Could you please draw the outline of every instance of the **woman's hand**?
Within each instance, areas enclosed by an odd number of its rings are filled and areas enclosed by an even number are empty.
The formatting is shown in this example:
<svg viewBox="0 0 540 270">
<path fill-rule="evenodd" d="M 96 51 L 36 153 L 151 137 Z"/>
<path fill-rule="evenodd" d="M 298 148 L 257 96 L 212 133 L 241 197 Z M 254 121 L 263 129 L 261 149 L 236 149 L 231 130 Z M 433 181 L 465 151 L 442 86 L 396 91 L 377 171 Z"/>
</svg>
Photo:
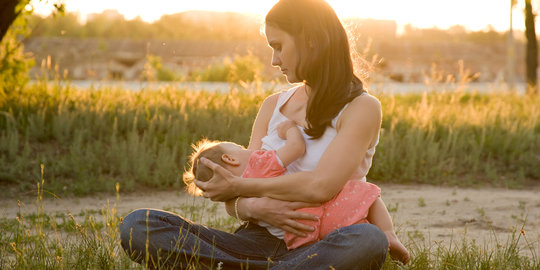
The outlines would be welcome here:
<svg viewBox="0 0 540 270">
<path fill-rule="evenodd" d="M 281 201 L 266 197 L 262 197 L 260 198 L 246 198 L 248 207 L 249 216 L 253 219 L 264 222 L 274 227 L 276 227 L 299 236 L 305 236 L 305 232 L 312 232 L 315 228 L 301 223 L 297 220 L 309 220 L 318 221 L 318 216 L 294 210 L 307 207 L 316 207 L 320 205 L 311 203 Z"/>
<path fill-rule="evenodd" d="M 240 181 L 239 177 L 233 175 L 230 171 L 211 161 L 205 158 L 201 158 L 200 161 L 214 172 L 213 176 L 208 182 L 204 182 L 194 179 L 195 185 L 200 188 L 203 192 L 203 197 L 209 198 L 213 201 L 226 201 L 240 195 L 236 193 L 235 185 L 236 181 Z"/>
</svg>

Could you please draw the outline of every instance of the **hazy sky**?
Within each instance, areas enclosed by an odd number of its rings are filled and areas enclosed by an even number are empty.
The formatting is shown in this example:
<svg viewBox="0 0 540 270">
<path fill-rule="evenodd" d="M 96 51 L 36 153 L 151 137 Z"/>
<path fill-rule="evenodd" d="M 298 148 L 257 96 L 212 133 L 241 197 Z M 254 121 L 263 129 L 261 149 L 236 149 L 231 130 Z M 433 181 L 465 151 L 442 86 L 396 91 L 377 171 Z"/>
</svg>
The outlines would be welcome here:
<svg viewBox="0 0 540 270">
<path fill-rule="evenodd" d="M 485 29 L 489 24 L 499 31 L 505 31 L 509 28 L 510 0 L 374 0 L 327 0 L 334 8 L 340 17 L 353 17 L 395 20 L 400 26 L 410 23 L 418 27 L 427 28 L 435 26 L 444 29 L 457 24 L 463 25 L 469 29 L 475 31 Z M 106 9 L 116 9 L 128 19 L 139 16 L 144 20 L 150 22 L 159 19 L 161 15 L 175 13 L 190 10 L 203 10 L 243 12 L 264 15 L 277 0 L 154 0 L 150 1 L 130 0 L 64 0 L 68 12 L 78 12 L 83 20 L 88 13 L 99 13 Z M 518 5 L 514 8 L 513 17 L 514 29 L 524 29 L 523 8 L 523 0 L 518 0 Z M 49 13 L 51 4 L 59 0 L 48 0 L 48 7 L 43 4 L 34 4 L 37 12 L 43 14 Z M 540 0 L 533 0 L 538 7 Z"/>
</svg>

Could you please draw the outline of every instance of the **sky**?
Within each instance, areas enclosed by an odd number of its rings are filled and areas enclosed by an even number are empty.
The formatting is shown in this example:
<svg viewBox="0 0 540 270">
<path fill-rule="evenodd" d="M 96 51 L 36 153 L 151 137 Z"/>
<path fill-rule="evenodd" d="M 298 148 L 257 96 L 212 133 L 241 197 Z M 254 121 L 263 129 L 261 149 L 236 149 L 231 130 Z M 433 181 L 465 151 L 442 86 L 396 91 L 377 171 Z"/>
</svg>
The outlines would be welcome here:
<svg viewBox="0 0 540 270">
<path fill-rule="evenodd" d="M 409 23 L 420 28 L 426 28 L 437 27 L 441 29 L 446 29 L 457 24 L 465 26 L 468 30 L 477 31 L 486 29 L 490 24 L 496 31 L 508 31 L 510 23 L 510 0 L 374 0 L 327 0 L 341 18 L 352 17 L 395 20 L 400 27 Z M 33 0 L 33 4 L 37 13 L 47 15 L 50 11 L 53 3 L 60 1 L 65 2 L 67 12 L 78 12 L 82 21 L 87 14 L 100 13 L 106 9 L 116 9 L 128 19 L 132 19 L 138 16 L 148 23 L 159 19 L 161 15 L 193 10 L 230 11 L 248 13 L 263 16 L 278 0 L 154 0 L 150 1 L 132 0 Z M 524 30 L 523 5 L 523 0 L 519 0 L 513 11 L 513 29 Z M 536 6 L 540 6 L 540 0 L 533 0 Z"/>
</svg>

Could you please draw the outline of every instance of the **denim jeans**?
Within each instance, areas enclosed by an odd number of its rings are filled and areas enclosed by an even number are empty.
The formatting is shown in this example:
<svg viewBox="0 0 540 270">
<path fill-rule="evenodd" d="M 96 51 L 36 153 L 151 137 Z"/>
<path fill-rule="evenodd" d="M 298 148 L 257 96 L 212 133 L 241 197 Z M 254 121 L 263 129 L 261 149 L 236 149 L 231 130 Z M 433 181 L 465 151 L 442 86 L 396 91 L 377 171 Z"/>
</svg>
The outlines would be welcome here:
<svg viewBox="0 0 540 270">
<path fill-rule="evenodd" d="M 331 266 L 335 269 L 380 269 L 385 261 L 388 248 L 386 237 L 377 227 L 370 224 L 357 224 L 341 228 L 333 232 L 324 239 L 312 245 L 298 248 L 293 250 L 287 250 L 284 241 L 273 236 L 266 229 L 251 223 L 247 226 L 241 226 L 232 234 L 193 223 L 173 213 L 154 209 L 139 209 L 130 213 L 124 218 L 120 228 L 122 246 L 131 259 L 150 268 L 177 269 L 248 269 L 327 269 Z"/>
</svg>

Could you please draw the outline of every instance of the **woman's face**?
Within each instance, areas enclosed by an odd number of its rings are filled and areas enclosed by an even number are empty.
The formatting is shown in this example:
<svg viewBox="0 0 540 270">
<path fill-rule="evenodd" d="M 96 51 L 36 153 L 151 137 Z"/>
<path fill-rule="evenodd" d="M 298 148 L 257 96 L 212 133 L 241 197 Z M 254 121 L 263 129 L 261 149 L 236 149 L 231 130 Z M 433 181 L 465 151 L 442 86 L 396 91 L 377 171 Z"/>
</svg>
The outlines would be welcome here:
<svg viewBox="0 0 540 270">
<path fill-rule="evenodd" d="M 296 76 L 297 56 L 296 47 L 293 36 L 282 30 L 277 27 L 270 25 L 266 25 L 265 31 L 268 44 L 273 50 L 272 65 L 279 67 L 281 71 L 287 78 L 290 83 L 296 83 L 301 81 Z"/>
</svg>

